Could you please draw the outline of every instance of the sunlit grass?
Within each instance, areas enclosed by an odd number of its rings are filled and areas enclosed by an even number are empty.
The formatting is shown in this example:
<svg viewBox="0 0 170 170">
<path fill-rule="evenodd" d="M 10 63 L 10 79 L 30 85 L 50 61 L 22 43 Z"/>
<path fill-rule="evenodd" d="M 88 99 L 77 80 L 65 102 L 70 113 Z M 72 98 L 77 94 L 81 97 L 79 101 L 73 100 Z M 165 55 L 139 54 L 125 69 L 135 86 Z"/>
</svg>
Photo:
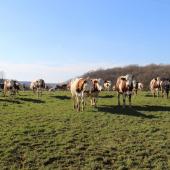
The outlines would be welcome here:
<svg viewBox="0 0 170 170">
<path fill-rule="evenodd" d="M 147 93 L 140 93 L 132 98 L 133 108 L 125 107 L 127 108 L 117 107 L 116 93 L 112 92 L 102 92 L 98 102 L 98 108 L 93 108 L 88 105 L 84 112 L 77 113 L 72 108 L 72 103 L 69 92 L 59 92 L 51 93 L 45 92 L 40 100 L 30 92 L 22 92 L 16 99 L 0 97 L 0 169 L 74 169 L 72 170 L 81 169 L 85 170 L 92 169 L 153 169 L 164 170 L 170 168 L 170 127 L 170 100 L 159 98 L 154 99 Z"/>
</svg>

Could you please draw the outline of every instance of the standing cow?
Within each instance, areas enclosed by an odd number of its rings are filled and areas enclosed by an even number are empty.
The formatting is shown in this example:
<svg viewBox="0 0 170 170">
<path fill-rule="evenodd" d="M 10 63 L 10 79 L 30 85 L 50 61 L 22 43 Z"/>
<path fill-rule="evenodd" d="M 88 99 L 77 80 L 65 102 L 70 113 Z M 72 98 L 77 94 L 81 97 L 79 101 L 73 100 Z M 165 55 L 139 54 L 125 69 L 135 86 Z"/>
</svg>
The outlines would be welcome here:
<svg viewBox="0 0 170 170">
<path fill-rule="evenodd" d="M 133 75 L 129 74 L 125 75 L 127 76 L 122 76 L 118 77 L 115 88 L 118 94 L 118 105 L 120 105 L 120 96 L 122 93 L 123 99 L 123 107 L 127 106 L 126 105 L 126 96 L 128 96 L 129 100 L 129 106 L 131 106 L 131 99 L 133 87 Z"/>
<path fill-rule="evenodd" d="M 109 80 L 105 80 L 104 83 L 104 90 L 110 91 L 111 89 L 112 83 L 113 82 Z"/>
<path fill-rule="evenodd" d="M 156 95 L 157 93 L 157 97 L 159 97 L 159 93 L 161 86 L 160 85 L 161 81 L 160 77 L 159 77 L 152 79 L 150 83 L 150 89 L 153 96 L 154 98 Z"/>
<path fill-rule="evenodd" d="M 97 107 L 95 106 L 97 106 L 97 99 L 99 95 L 99 93 L 103 90 L 104 86 L 104 81 L 103 80 L 99 78 L 100 79 L 93 79 L 91 80 L 93 85 L 92 91 L 90 95 L 91 101 L 91 106 Z"/>
<path fill-rule="evenodd" d="M 30 89 L 33 90 L 34 94 L 35 93 L 37 92 L 37 96 L 39 97 L 42 96 L 42 90 L 45 89 L 46 85 L 45 87 L 45 81 L 42 79 L 37 79 L 39 80 L 32 81 L 30 85 Z"/>
<path fill-rule="evenodd" d="M 71 93 L 74 104 L 74 109 L 75 109 L 79 112 L 81 108 L 82 112 L 84 110 L 85 102 L 85 93 L 88 94 L 86 93 L 90 94 L 92 90 L 92 83 L 90 79 L 88 78 L 89 79 L 81 78 L 77 78 L 73 80 L 72 79 L 70 86 Z"/>
<path fill-rule="evenodd" d="M 170 80 L 168 79 L 163 79 L 162 81 L 161 79 L 160 85 L 162 97 L 164 97 L 166 94 L 167 99 L 169 96 L 170 84 Z"/>
<path fill-rule="evenodd" d="M 133 90 L 136 95 L 137 95 L 138 90 L 139 86 L 139 82 L 135 80 L 133 80 Z"/>
<path fill-rule="evenodd" d="M 20 83 L 18 81 L 14 80 L 4 80 L 4 88 L 3 86 L 4 92 L 4 96 L 7 96 L 8 91 L 10 95 L 16 95 L 17 92 L 18 94 L 18 90 L 19 91 L 21 87 L 20 88 Z"/>
</svg>

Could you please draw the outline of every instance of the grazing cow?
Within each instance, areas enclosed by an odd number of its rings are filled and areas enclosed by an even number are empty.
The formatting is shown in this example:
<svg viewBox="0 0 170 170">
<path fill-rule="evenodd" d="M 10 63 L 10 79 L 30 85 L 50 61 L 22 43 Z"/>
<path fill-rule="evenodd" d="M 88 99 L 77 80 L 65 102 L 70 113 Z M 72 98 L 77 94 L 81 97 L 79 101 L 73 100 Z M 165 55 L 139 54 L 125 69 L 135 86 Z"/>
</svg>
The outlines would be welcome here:
<svg viewBox="0 0 170 170">
<path fill-rule="evenodd" d="M 160 84 L 162 97 L 164 97 L 166 94 L 167 99 L 169 95 L 170 85 L 170 80 L 168 79 L 164 79 L 162 80 L 161 80 Z"/>
<path fill-rule="evenodd" d="M 150 83 L 150 88 L 151 92 L 153 95 L 153 97 L 155 97 L 157 92 L 157 97 L 159 97 L 159 93 L 161 80 L 160 77 L 158 77 L 153 79 L 152 79 Z"/>
<path fill-rule="evenodd" d="M 129 74 L 125 75 L 127 76 L 122 76 L 118 77 L 116 84 L 116 87 L 115 87 L 118 94 L 118 105 L 120 105 L 120 94 L 122 94 L 123 98 L 123 107 L 127 106 L 126 105 L 126 97 L 128 94 L 129 100 L 129 106 L 131 106 L 131 98 L 133 87 L 133 75 Z"/>
<path fill-rule="evenodd" d="M 42 90 L 45 89 L 46 85 L 45 87 L 45 81 L 42 79 L 37 79 L 39 80 L 32 81 L 30 85 L 30 89 L 33 90 L 34 93 L 37 92 L 37 96 L 39 97 L 42 96 Z"/>
<path fill-rule="evenodd" d="M 85 93 L 88 94 L 86 93 L 90 94 L 92 90 L 92 83 L 90 79 L 81 78 L 77 78 L 73 80 L 72 79 L 70 87 L 72 98 L 74 102 L 74 109 L 77 109 L 75 110 L 80 111 L 80 106 L 82 111 L 84 110 L 85 102 Z"/>
<path fill-rule="evenodd" d="M 112 90 L 111 89 L 112 83 L 110 80 L 105 80 L 104 83 L 104 89 L 108 91 Z"/>
<path fill-rule="evenodd" d="M 4 88 L 3 86 L 4 92 L 4 96 L 8 95 L 7 94 L 8 91 L 10 94 L 11 95 L 16 95 L 16 92 L 17 94 L 20 89 L 20 83 L 18 81 L 14 80 L 4 80 Z"/>
<path fill-rule="evenodd" d="M 97 105 L 97 100 L 99 93 L 100 91 L 101 93 L 101 91 L 104 87 L 104 81 L 103 80 L 99 78 L 100 79 L 93 79 L 91 80 L 93 85 L 93 87 L 90 95 L 91 101 L 91 106 L 92 106 L 96 107 Z"/>
</svg>

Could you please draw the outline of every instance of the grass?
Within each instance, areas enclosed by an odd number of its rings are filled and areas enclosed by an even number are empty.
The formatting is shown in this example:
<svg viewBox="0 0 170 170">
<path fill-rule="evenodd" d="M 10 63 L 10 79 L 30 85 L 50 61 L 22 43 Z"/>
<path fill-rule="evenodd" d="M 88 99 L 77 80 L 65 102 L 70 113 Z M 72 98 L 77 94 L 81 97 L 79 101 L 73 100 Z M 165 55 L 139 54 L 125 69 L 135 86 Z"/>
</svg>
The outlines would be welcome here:
<svg viewBox="0 0 170 170">
<path fill-rule="evenodd" d="M 98 108 L 93 108 L 88 105 L 84 112 L 77 113 L 73 109 L 72 103 L 69 92 L 55 92 L 50 93 L 46 92 L 41 99 L 37 99 L 31 92 L 23 92 L 14 99 L 7 97 L 0 97 L 0 169 L 7 169 L 17 170 L 21 169 L 28 170 L 44 169 L 79 170 L 97 170 L 102 169 L 135 170 L 146 169 L 165 170 L 170 169 L 170 100 L 159 98 L 154 99 L 146 92 L 140 93 L 139 95 L 132 98 L 133 108 L 128 107 L 124 108 L 116 106 L 117 102 L 116 94 L 112 92 L 102 92 L 98 101 Z"/>
</svg>

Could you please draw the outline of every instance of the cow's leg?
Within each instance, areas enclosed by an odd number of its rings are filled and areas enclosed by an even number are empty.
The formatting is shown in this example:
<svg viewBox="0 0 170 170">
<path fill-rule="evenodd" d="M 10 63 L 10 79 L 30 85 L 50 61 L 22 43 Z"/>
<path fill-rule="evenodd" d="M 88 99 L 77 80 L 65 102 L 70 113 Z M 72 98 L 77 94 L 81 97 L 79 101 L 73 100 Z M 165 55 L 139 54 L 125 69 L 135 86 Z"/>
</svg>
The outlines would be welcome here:
<svg viewBox="0 0 170 170">
<path fill-rule="evenodd" d="M 124 93 L 122 94 L 123 98 L 123 108 L 125 108 L 126 104 L 126 94 Z"/>
<path fill-rule="evenodd" d="M 83 96 L 81 99 L 82 111 L 84 111 L 84 107 L 85 105 Z"/>
<path fill-rule="evenodd" d="M 157 97 L 159 97 L 159 89 L 157 89 Z"/>
<path fill-rule="evenodd" d="M 161 91 L 162 99 L 164 96 L 164 92 L 162 88 Z"/>
<path fill-rule="evenodd" d="M 76 100 L 77 110 L 79 113 L 80 109 L 80 99 L 77 95 Z"/>
<path fill-rule="evenodd" d="M 39 98 L 39 90 L 37 88 L 37 98 Z"/>
<path fill-rule="evenodd" d="M 118 99 L 118 106 L 120 106 L 120 93 L 118 91 L 117 95 Z"/>
<path fill-rule="evenodd" d="M 131 108 L 131 94 L 129 94 L 129 105 Z"/>
<path fill-rule="evenodd" d="M 73 104 L 73 109 L 76 109 L 76 100 L 75 96 L 72 96 Z"/>
<path fill-rule="evenodd" d="M 168 99 L 169 93 L 168 89 L 166 92 L 167 99 Z"/>
<path fill-rule="evenodd" d="M 94 98 L 94 107 L 98 106 L 97 105 L 97 101 L 95 97 Z"/>
<path fill-rule="evenodd" d="M 156 97 L 155 94 L 155 90 L 153 90 L 152 94 L 153 92 L 153 94 L 154 99 Z"/>
</svg>

